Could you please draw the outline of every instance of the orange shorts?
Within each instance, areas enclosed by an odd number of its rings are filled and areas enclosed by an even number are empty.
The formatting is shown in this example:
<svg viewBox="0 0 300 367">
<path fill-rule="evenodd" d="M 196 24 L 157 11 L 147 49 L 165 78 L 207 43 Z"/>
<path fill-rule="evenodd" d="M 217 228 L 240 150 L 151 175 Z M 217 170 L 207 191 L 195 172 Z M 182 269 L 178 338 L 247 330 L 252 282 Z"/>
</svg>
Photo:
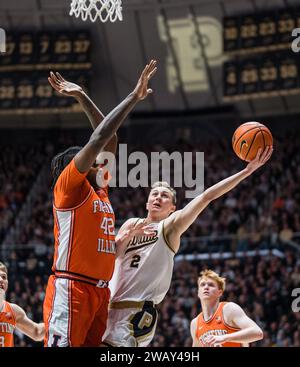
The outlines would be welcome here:
<svg viewBox="0 0 300 367">
<path fill-rule="evenodd" d="M 97 347 L 101 344 L 102 339 L 106 326 L 110 293 L 109 288 L 102 288 L 80 281 L 63 278 L 59 278 L 54 275 L 51 275 L 48 282 L 43 309 L 45 327 L 46 331 L 44 343 L 44 347 L 78 347 L 82 346 Z"/>
</svg>

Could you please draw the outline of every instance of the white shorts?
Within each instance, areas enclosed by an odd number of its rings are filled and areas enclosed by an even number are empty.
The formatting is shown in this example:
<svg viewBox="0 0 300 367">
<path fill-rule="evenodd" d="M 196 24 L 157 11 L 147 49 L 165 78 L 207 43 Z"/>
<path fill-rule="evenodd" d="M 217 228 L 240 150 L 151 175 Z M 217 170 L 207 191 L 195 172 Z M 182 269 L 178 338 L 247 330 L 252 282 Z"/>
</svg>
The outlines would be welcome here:
<svg viewBox="0 0 300 367">
<path fill-rule="evenodd" d="M 154 335 L 156 327 L 158 314 L 153 302 L 148 301 L 142 302 L 126 301 L 111 303 L 109 310 L 106 330 L 103 336 L 103 344 L 108 346 L 117 347 L 145 347 L 149 345 Z"/>
</svg>

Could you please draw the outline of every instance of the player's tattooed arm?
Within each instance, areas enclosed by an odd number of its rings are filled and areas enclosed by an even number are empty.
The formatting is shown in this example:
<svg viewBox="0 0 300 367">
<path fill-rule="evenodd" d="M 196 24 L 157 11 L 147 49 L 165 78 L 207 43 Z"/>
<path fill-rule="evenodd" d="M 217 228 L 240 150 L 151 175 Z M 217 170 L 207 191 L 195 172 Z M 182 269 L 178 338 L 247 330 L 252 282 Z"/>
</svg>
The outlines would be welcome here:
<svg viewBox="0 0 300 367">
<path fill-rule="evenodd" d="M 51 86 L 61 95 L 73 97 L 77 100 L 88 117 L 93 128 L 96 129 L 99 124 L 104 120 L 105 116 L 85 92 L 82 87 L 72 82 L 68 81 L 62 77 L 60 73 L 57 72 L 55 73 L 51 71 L 48 80 Z"/>
<path fill-rule="evenodd" d="M 104 148 L 121 125 L 131 111 L 138 102 L 146 98 L 148 94 L 152 93 L 152 89 L 147 88 L 149 81 L 156 71 L 156 61 L 152 60 L 145 68 L 142 73 L 134 90 L 112 111 L 107 115 L 99 126 L 95 130 L 91 136 L 89 141 L 75 157 L 75 163 L 78 170 L 83 173 L 89 171 L 95 161 L 97 156 Z"/>
<path fill-rule="evenodd" d="M 51 86 L 60 94 L 73 97 L 77 100 L 90 121 L 91 125 L 94 131 L 101 123 L 105 117 L 102 112 L 80 86 L 63 78 L 61 74 L 57 72 L 55 73 L 51 71 L 48 80 Z M 106 146 L 103 150 L 115 154 L 117 145 L 117 134 L 114 134 L 113 136 Z"/>
</svg>

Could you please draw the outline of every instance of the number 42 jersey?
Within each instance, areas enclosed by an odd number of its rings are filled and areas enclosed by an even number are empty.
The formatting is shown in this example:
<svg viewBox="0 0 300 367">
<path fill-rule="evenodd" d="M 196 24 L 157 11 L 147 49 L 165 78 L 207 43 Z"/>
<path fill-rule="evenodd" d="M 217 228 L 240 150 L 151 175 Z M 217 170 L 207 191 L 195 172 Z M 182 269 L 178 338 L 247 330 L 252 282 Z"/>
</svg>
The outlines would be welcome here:
<svg viewBox="0 0 300 367">
<path fill-rule="evenodd" d="M 90 184 L 86 177 L 87 173 L 80 173 L 76 167 L 74 158 L 60 175 L 54 187 L 54 201 L 53 205 L 55 249 L 53 267 L 52 269 L 56 275 L 67 274 L 74 277 L 79 276 L 89 279 L 108 281 L 111 279 L 113 273 L 115 260 L 115 216 L 109 200 L 107 188 L 103 188 L 96 191 Z"/>
</svg>

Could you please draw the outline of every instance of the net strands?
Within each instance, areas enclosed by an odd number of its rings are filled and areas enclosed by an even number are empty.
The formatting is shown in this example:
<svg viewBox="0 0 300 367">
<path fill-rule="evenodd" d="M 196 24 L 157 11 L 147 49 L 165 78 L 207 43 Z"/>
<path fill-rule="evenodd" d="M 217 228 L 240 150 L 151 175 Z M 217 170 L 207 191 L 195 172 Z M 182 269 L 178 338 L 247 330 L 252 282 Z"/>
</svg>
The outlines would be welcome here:
<svg viewBox="0 0 300 367">
<path fill-rule="evenodd" d="M 90 21 L 95 22 L 99 18 L 103 22 L 107 22 L 109 19 L 112 23 L 118 20 L 123 21 L 122 10 L 122 0 L 72 0 L 71 5 L 70 15 L 75 15 L 78 19 L 81 15 L 82 20 L 86 21 L 89 17 Z"/>
</svg>

